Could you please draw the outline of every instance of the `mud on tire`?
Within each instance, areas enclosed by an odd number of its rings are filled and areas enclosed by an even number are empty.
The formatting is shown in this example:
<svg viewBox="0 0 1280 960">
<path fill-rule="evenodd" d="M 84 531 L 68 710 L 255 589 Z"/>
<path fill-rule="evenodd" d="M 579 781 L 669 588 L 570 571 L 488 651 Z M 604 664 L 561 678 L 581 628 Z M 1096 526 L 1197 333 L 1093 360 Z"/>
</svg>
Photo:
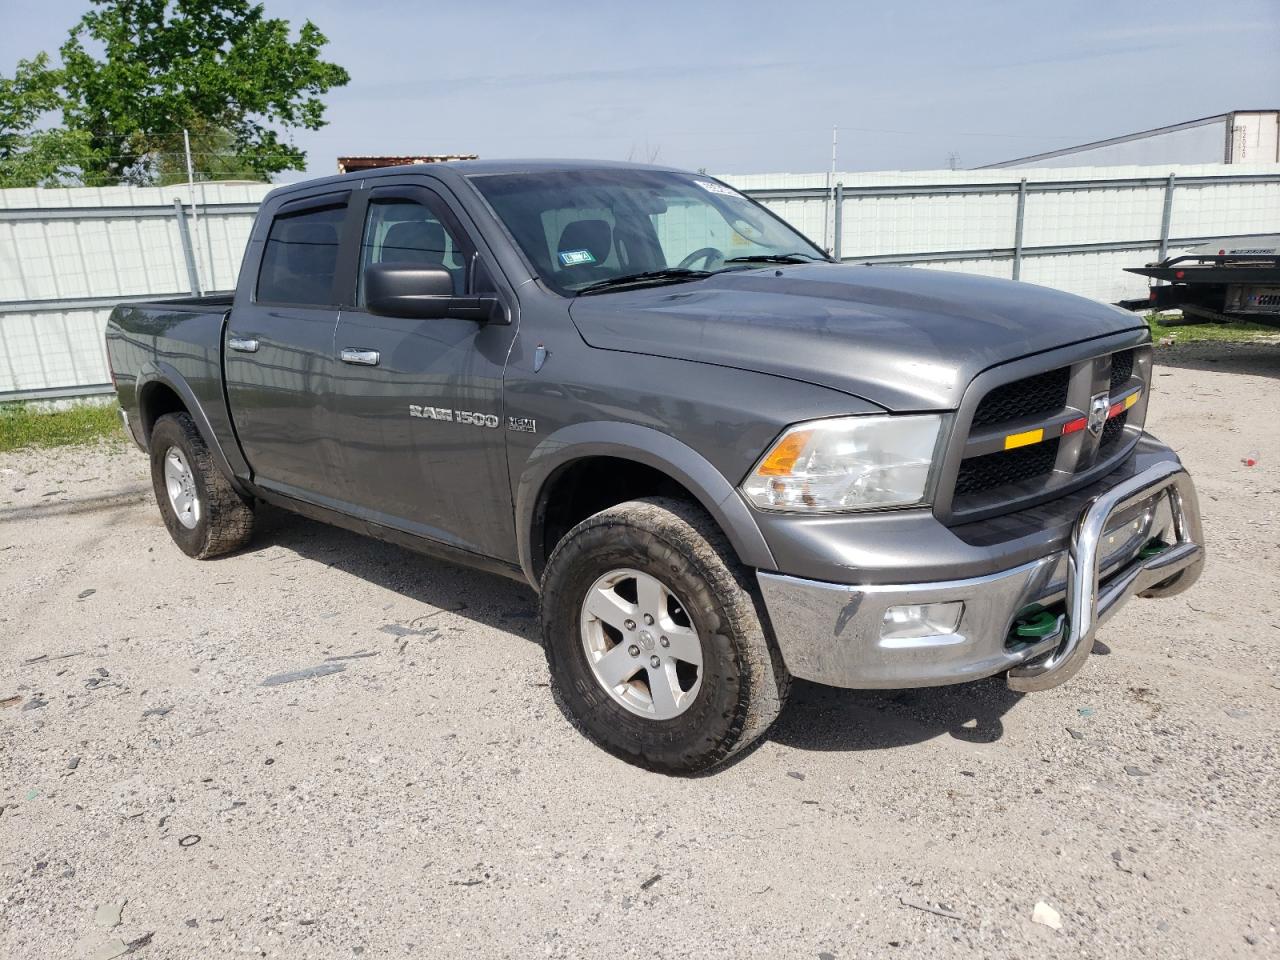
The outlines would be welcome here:
<svg viewBox="0 0 1280 960">
<path fill-rule="evenodd" d="M 666 773 L 691 773 L 715 767 L 760 737 L 780 713 L 791 679 L 764 630 L 751 574 L 739 564 L 721 529 L 696 505 L 676 499 L 650 498 L 627 502 L 593 515 L 569 531 L 550 556 L 540 584 L 544 647 L 558 704 L 579 730 L 604 749 L 638 766 Z M 631 570 L 657 578 L 685 605 L 703 652 L 700 683 L 689 705 L 669 720 L 642 716 L 622 705 L 597 677 L 583 643 L 583 603 L 599 579 L 616 570 Z"/>
<path fill-rule="evenodd" d="M 227 478 L 218 468 L 189 414 L 173 413 L 160 417 L 152 429 L 149 447 L 153 488 L 165 525 L 174 541 L 185 554 L 198 559 L 210 558 L 238 549 L 250 540 L 254 518 L 252 504 L 233 489 Z M 178 451 L 182 465 L 189 473 L 189 489 L 198 503 L 198 511 L 187 513 L 187 522 L 181 521 L 169 493 L 165 462 L 173 450 Z"/>
</svg>

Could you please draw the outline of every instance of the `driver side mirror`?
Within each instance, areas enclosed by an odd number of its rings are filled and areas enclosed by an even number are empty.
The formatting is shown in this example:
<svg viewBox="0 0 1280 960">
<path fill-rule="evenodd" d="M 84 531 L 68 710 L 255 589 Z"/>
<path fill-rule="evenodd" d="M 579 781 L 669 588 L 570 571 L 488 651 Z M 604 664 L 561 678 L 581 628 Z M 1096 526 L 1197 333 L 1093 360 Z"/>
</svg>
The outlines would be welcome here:
<svg viewBox="0 0 1280 960">
<path fill-rule="evenodd" d="M 487 322 L 507 322 L 496 296 L 455 296 L 453 277 L 447 269 L 400 263 L 376 263 L 365 268 L 363 279 L 366 308 L 374 315 L 412 319 L 438 319 L 453 318 Z"/>
</svg>

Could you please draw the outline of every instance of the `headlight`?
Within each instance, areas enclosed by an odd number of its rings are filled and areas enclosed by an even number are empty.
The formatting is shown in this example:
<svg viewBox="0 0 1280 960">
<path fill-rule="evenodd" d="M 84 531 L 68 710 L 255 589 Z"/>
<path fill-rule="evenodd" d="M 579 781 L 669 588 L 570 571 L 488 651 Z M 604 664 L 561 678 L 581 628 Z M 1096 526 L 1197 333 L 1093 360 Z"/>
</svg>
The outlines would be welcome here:
<svg viewBox="0 0 1280 960">
<path fill-rule="evenodd" d="M 817 513 L 919 505 L 925 503 L 942 423 L 941 415 L 851 417 L 813 421 L 789 427 L 755 467 L 741 487 L 746 497 L 760 509 Z"/>
</svg>

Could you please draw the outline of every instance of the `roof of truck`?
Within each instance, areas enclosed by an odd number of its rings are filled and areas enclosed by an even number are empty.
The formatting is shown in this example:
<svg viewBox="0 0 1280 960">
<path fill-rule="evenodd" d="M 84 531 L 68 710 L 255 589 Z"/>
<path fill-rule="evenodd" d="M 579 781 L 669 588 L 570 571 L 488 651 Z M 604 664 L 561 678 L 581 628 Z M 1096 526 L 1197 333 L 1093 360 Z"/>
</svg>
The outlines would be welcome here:
<svg viewBox="0 0 1280 960">
<path fill-rule="evenodd" d="M 392 176 L 405 176 L 417 173 L 446 180 L 488 175 L 581 170 L 643 170 L 684 173 L 692 172 L 667 166 L 616 161 L 573 159 L 478 159 L 426 164 L 411 164 L 356 171 L 284 185 L 271 192 L 269 198 L 282 196 L 297 191 L 326 185 L 345 186 L 360 181 Z"/>
</svg>

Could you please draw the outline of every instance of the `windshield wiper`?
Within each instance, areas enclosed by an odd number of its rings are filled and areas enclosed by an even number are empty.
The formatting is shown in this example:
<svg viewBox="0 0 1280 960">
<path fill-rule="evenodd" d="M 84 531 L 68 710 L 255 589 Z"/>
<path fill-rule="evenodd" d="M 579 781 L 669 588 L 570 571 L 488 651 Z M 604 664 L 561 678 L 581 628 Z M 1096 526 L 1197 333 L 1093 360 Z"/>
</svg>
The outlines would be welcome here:
<svg viewBox="0 0 1280 960">
<path fill-rule="evenodd" d="M 674 268 L 642 272 L 605 279 L 589 284 L 576 292 L 577 297 L 624 286 L 654 284 L 673 282 L 704 278 L 712 275 L 711 271 Z"/>
<path fill-rule="evenodd" d="M 726 259 L 724 263 L 792 263 L 823 262 L 817 257 L 798 252 L 783 254 L 762 254 L 734 257 Z"/>
</svg>

